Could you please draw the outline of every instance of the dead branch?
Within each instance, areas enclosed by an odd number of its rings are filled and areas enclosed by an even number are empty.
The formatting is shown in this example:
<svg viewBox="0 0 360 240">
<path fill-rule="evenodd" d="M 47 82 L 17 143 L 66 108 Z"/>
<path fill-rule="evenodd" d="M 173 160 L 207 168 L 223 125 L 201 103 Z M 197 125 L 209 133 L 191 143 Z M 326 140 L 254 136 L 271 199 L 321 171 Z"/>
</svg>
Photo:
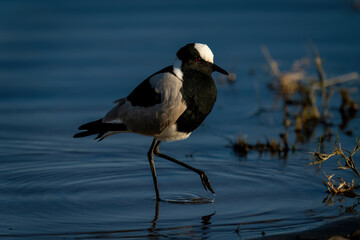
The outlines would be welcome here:
<svg viewBox="0 0 360 240">
<path fill-rule="evenodd" d="M 353 156 L 360 148 L 360 140 L 356 138 L 356 144 L 353 150 L 352 151 L 344 150 L 342 149 L 340 141 L 337 139 L 335 142 L 334 146 L 334 150 L 330 153 L 329 154 L 317 152 L 311 152 L 312 156 L 316 160 L 308 164 L 310 165 L 319 164 L 323 162 L 336 155 L 341 157 L 338 160 L 339 169 L 350 169 L 356 174 L 358 178 L 360 178 L 360 174 L 358 170 L 355 165 L 355 162 Z M 345 154 L 344 151 L 348 153 L 348 155 Z M 341 160 L 344 160 L 344 163 L 341 162 Z"/>
</svg>

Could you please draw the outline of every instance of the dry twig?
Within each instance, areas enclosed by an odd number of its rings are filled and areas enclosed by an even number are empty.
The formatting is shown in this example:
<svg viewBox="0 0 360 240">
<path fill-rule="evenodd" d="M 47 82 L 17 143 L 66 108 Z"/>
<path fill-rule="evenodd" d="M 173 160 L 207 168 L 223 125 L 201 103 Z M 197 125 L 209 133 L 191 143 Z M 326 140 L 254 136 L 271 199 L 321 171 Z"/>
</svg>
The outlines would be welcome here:
<svg viewBox="0 0 360 240">
<path fill-rule="evenodd" d="M 357 183 L 356 185 L 353 178 L 352 182 L 347 182 L 342 179 L 343 178 L 338 177 L 338 181 L 340 182 L 337 182 L 333 179 L 332 179 L 334 176 L 334 174 L 330 175 L 326 175 L 326 173 L 324 173 L 325 177 L 327 178 L 327 182 L 323 181 L 322 182 L 326 187 L 328 191 L 327 192 L 333 195 L 342 195 L 350 197 L 356 197 L 357 195 L 355 192 L 355 191 L 358 187 Z"/>
<path fill-rule="evenodd" d="M 319 164 L 323 162 L 336 155 L 340 157 L 338 161 L 339 169 L 351 169 L 356 174 L 358 178 L 360 178 L 360 174 L 357 168 L 356 168 L 353 156 L 360 148 L 360 139 L 356 139 L 356 144 L 353 150 L 352 151 L 344 150 L 342 149 L 341 144 L 337 138 L 334 145 L 334 149 L 330 154 L 322 153 L 318 150 L 318 152 L 311 152 L 315 161 L 311 162 L 310 165 Z M 344 160 L 344 164 L 341 163 L 342 158 Z M 348 153 L 348 155 L 345 154 L 344 151 Z"/>
</svg>

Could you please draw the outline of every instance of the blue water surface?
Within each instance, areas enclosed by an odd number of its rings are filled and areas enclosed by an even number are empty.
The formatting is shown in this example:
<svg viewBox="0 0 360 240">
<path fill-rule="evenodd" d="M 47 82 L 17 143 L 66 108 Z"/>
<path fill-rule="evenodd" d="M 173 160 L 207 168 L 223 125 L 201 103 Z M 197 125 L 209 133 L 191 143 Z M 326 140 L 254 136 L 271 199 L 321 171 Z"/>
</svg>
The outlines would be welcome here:
<svg viewBox="0 0 360 240">
<path fill-rule="evenodd" d="M 356 214 L 346 212 L 345 208 L 356 203 L 357 199 L 348 199 L 330 204 L 322 202 L 327 195 L 321 182 L 324 178 L 323 171 L 330 172 L 337 166 L 335 161 L 319 166 L 308 166 L 311 151 L 317 149 L 318 138 L 323 131 L 320 127 L 301 148 L 284 159 L 268 154 L 249 153 L 246 157 L 239 157 L 230 147 L 240 134 L 253 143 L 259 140 L 278 139 L 278 134 L 284 131 L 282 108 L 258 115 L 253 115 L 259 107 L 271 107 L 275 101 L 266 84 L 271 80 L 260 47 L 265 44 L 283 71 L 289 70 L 294 60 L 313 55 L 310 42 L 320 51 L 328 78 L 360 70 L 360 14 L 350 1 L 337 0 L 299 1 L 276 0 L 214 1 L 88 1 L 2 0 L 0 4 L 0 237 L 6 239 L 113 239 L 124 238 L 155 239 L 225 239 L 250 238 L 304 230 Z M 204 190 L 197 175 L 163 159 L 155 158 L 160 191 L 164 199 L 178 201 L 156 203 L 152 180 L 146 153 L 151 143 L 151 138 L 133 134 L 116 135 L 98 143 L 90 139 L 72 139 L 77 127 L 83 123 L 101 118 L 113 105 L 112 101 L 125 96 L 145 78 L 173 62 L 177 49 L 190 42 L 208 43 L 215 55 L 215 63 L 238 76 L 234 84 L 229 84 L 217 74 L 213 74 L 218 84 L 218 99 L 213 111 L 202 126 L 185 141 L 162 144 L 161 151 L 206 172 L 216 193 L 212 195 Z M 346 128 L 352 130 L 352 136 L 345 135 L 337 126 L 341 121 L 338 111 L 339 101 L 333 100 L 330 108 L 334 121 L 333 132 L 339 134 L 343 146 L 352 149 L 355 143 L 354 137 L 360 136 L 358 116 Z M 352 87 L 355 101 L 360 101 L 356 82 Z M 186 202 L 190 199 L 210 200 L 209 203 Z M 334 139 L 325 145 L 325 151 L 331 151 Z M 288 141 L 295 142 L 295 135 L 290 132 Z M 354 175 L 349 171 L 342 174 L 351 179 Z"/>
</svg>

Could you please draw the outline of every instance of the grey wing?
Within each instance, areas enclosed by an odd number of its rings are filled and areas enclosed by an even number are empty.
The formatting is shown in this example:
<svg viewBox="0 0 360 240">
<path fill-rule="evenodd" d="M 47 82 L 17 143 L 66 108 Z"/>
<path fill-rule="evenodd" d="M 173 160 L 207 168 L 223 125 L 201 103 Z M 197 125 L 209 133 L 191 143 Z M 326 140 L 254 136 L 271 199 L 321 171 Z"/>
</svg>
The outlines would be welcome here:
<svg viewBox="0 0 360 240">
<path fill-rule="evenodd" d="M 180 90 L 182 86 L 182 81 L 173 74 L 169 72 L 164 72 L 152 76 L 140 84 L 127 98 L 119 99 L 116 106 L 107 113 L 103 120 L 104 123 L 124 123 L 129 131 L 145 135 L 154 136 L 160 135 L 163 131 L 172 126 L 186 109 L 186 105 L 182 97 Z"/>
</svg>

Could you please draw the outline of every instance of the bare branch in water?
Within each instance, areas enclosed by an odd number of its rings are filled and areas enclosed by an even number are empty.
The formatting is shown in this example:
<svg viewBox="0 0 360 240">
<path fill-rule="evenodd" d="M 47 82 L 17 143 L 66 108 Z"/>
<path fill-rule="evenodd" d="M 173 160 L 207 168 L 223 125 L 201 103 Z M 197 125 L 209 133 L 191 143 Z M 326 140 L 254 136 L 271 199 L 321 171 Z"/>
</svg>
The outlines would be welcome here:
<svg viewBox="0 0 360 240">
<path fill-rule="evenodd" d="M 360 149 L 360 140 L 356 138 L 356 144 L 353 150 L 352 151 L 344 150 L 342 149 L 340 141 L 337 139 L 335 142 L 334 146 L 334 150 L 330 153 L 328 154 L 319 152 L 313 152 L 309 153 L 312 154 L 314 161 L 308 164 L 310 165 L 319 164 L 325 161 L 334 156 L 341 156 L 338 160 L 339 169 L 350 169 L 356 174 L 358 178 L 360 178 L 360 174 L 358 170 L 355 165 L 355 162 L 353 157 L 356 152 Z M 344 153 L 344 151 L 348 153 L 348 155 Z M 343 163 L 340 161 L 343 160 Z"/>
<path fill-rule="evenodd" d="M 321 182 L 326 186 L 328 194 L 337 195 L 342 195 L 350 197 L 355 197 L 359 195 L 355 193 L 355 190 L 359 187 L 356 183 L 355 185 L 354 178 L 351 182 L 347 182 L 342 179 L 343 178 L 338 177 L 338 182 L 331 178 L 335 177 L 334 176 L 334 174 L 330 175 L 328 175 L 325 173 L 324 172 L 325 177 L 327 180 L 327 182 L 323 181 Z"/>
</svg>

